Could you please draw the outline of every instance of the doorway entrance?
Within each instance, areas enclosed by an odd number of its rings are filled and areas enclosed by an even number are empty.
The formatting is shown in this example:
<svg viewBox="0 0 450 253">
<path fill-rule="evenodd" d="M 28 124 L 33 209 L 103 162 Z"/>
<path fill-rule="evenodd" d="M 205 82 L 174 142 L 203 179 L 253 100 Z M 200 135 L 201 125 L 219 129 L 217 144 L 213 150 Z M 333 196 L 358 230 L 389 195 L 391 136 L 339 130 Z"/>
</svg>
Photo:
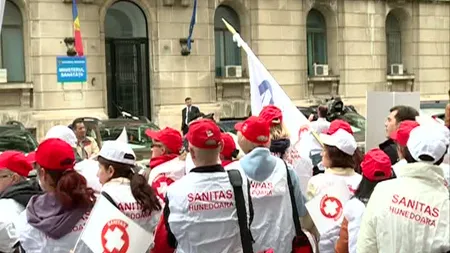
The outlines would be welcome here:
<svg viewBox="0 0 450 253">
<path fill-rule="evenodd" d="M 106 62 L 108 115 L 111 119 L 120 116 L 119 106 L 128 112 L 136 116 L 145 116 L 150 119 L 151 115 L 149 65 L 149 47 L 146 17 L 142 10 L 134 3 L 126 1 L 119 1 L 112 5 L 107 11 L 105 22 L 105 55 Z"/>
</svg>

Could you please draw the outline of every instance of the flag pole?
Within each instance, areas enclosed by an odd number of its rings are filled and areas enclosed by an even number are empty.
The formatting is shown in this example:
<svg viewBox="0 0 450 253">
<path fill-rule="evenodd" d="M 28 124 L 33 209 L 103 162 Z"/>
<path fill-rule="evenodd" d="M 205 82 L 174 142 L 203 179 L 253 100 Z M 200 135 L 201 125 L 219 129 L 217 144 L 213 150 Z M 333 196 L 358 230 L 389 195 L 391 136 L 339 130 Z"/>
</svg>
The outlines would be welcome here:
<svg viewBox="0 0 450 253">
<path fill-rule="evenodd" d="M 222 19 L 223 22 L 227 28 L 232 34 L 233 35 L 234 35 L 238 32 L 223 18 Z"/>
<path fill-rule="evenodd" d="M 232 35 L 233 35 L 237 34 L 237 31 L 223 18 L 222 17 L 222 22 L 224 23 L 226 27 Z M 323 144 L 320 139 L 318 134 L 314 131 L 311 131 L 311 133 L 314 137 L 319 143 L 323 148 Z"/>
</svg>

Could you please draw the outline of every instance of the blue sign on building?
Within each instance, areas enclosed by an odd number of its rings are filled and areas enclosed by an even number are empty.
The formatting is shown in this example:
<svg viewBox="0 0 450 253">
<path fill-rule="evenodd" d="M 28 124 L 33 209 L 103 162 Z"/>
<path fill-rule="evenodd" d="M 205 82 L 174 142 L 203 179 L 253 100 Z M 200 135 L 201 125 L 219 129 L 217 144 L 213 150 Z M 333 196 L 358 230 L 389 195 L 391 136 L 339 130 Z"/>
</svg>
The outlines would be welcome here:
<svg viewBox="0 0 450 253">
<path fill-rule="evenodd" d="M 61 83 L 80 82 L 87 82 L 87 70 L 86 57 L 83 56 L 81 57 L 57 56 L 57 82 Z"/>
</svg>

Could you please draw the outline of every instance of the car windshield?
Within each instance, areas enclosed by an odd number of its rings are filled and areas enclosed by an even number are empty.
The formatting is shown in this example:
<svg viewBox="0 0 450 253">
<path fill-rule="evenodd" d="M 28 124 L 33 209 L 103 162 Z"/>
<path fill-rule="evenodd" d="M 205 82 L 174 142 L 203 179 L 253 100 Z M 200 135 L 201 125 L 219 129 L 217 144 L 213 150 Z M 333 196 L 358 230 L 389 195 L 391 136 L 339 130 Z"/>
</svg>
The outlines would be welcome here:
<svg viewBox="0 0 450 253">
<path fill-rule="evenodd" d="M 365 141 L 365 137 L 366 119 L 362 116 L 356 113 L 352 112 L 349 112 L 339 116 L 338 118 L 343 120 L 349 123 L 351 126 L 354 133 L 355 138 L 357 142 L 363 142 Z"/>
<path fill-rule="evenodd" d="M 32 151 L 36 150 L 37 146 L 38 145 L 36 141 L 28 131 L 13 129 L 8 130 L 2 130 L 0 133 L 0 152 L 11 150 L 15 150 L 20 151 L 26 153 L 32 152 Z"/>
<path fill-rule="evenodd" d="M 151 139 L 145 134 L 146 129 L 156 130 L 160 130 L 157 126 L 153 124 L 142 124 L 139 125 L 126 126 L 126 129 L 128 137 L 128 142 L 133 148 L 137 148 L 150 147 L 152 143 Z M 123 130 L 124 126 L 122 125 L 109 126 L 107 125 L 101 125 L 100 130 L 100 134 L 103 141 L 111 140 L 115 140 L 119 137 Z"/>
</svg>

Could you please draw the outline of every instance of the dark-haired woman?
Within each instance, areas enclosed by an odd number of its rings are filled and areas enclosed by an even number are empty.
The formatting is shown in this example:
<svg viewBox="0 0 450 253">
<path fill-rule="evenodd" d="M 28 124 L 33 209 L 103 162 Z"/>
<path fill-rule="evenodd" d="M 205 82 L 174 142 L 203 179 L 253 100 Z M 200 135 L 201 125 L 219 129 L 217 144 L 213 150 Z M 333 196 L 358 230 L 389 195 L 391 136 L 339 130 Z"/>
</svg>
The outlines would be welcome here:
<svg viewBox="0 0 450 253">
<path fill-rule="evenodd" d="M 334 132 L 320 135 L 320 139 L 324 145 L 322 157 L 322 163 L 325 168 L 325 172 L 314 176 L 308 182 L 306 197 L 309 200 L 330 190 L 331 185 L 337 185 L 336 182 L 345 183 L 349 190 L 352 194 L 356 191 L 363 176 L 355 172 L 356 165 L 353 157 L 357 148 L 357 144 L 352 134 L 347 130 L 343 128 L 337 128 Z M 320 235 L 319 250 L 321 253 L 334 252 L 334 246 L 339 234 L 339 225 L 326 233 Z M 308 220 L 306 219 L 306 226 L 308 226 Z M 317 232 L 315 236 L 319 236 Z"/>
<path fill-rule="evenodd" d="M 87 187 L 86 179 L 74 170 L 75 156 L 72 147 L 61 139 L 51 138 L 44 141 L 39 145 L 35 155 L 36 162 L 38 166 L 38 178 L 45 193 L 31 198 L 25 210 L 15 223 L 16 231 L 19 236 L 19 240 L 22 247 L 27 253 L 41 253 L 68 252 L 75 244 L 81 232 L 88 217 L 88 213 L 95 202 L 94 191 Z"/>
<path fill-rule="evenodd" d="M 339 238 L 334 249 L 336 253 L 356 253 L 356 243 L 362 218 L 367 203 L 376 185 L 380 182 L 391 178 L 392 172 L 390 159 L 381 149 L 372 149 L 365 155 L 361 166 L 363 178 L 353 198 L 346 203 L 344 209 L 344 219 L 342 223 Z"/>
<path fill-rule="evenodd" d="M 146 230 L 152 233 L 157 225 L 161 212 L 161 206 L 156 194 L 148 183 L 145 177 L 135 172 L 134 167 L 136 161 L 136 157 L 130 146 L 126 143 L 118 141 L 105 141 L 99 153 L 98 159 L 99 165 L 98 176 L 100 181 L 103 186 L 101 191 L 108 194 L 122 212 Z"/>
</svg>

